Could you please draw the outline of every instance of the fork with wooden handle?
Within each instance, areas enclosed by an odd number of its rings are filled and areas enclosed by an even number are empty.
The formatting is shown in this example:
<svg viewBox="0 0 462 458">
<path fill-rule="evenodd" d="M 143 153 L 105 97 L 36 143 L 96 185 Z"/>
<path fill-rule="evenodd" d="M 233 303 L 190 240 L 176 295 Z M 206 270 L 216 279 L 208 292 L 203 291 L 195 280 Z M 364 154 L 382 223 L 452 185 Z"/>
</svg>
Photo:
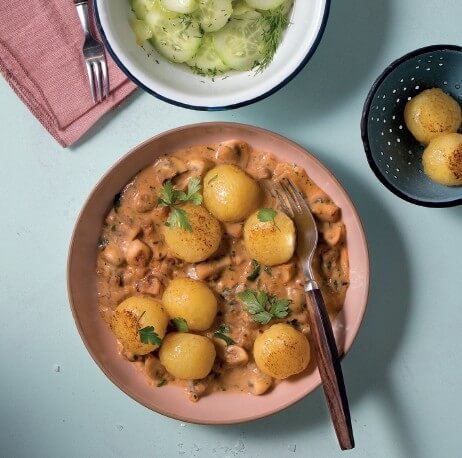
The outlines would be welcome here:
<svg viewBox="0 0 462 458">
<path fill-rule="evenodd" d="M 294 220 L 297 230 L 297 254 L 302 264 L 305 280 L 305 291 L 309 323 L 319 371 L 332 420 L 340 446 L 344 450 L 354 448 L 354 440 L 348 402 L 338 353 L 335 339 L 329 318 L 321 292 L 314 278 L 311 265 L 313 256 L 318 242 L 318 230 L 312 214 L 304 199 L 292 181 L 288 179 L 282 179 L 275 191 L 277 197 L 282 209 Z"/>
</svg>

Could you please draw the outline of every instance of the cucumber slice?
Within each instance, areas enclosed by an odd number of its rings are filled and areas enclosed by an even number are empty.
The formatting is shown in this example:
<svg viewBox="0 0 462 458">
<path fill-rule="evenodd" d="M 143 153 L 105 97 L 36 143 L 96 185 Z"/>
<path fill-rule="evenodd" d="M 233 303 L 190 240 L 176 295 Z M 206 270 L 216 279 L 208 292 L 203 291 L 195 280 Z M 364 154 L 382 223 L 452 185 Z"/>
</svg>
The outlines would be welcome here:
<svg viewBox="0 0 462 458">
<path fill-rule="evenodd" d="M 161 5 L 167 10 L 179 13 L 184 13 L 184 14 L 193 12 L 198 6 L 197 0 L 160 0 Z"/>
<path fill-rule="evenodd" d="M 247 3 L 250 7 L 261 10 L 268 10 L 276 8 L 280 6 L 284 1 L 285 0 L 246 0 Z"/>
<path fill-rule="evenodd" d="M 250 11 L 236 18 L 231 19 L 226 26 L 214 34 L 213 39 L 214 46 L 219 56 L 226 65 L 233 69 L 237 70 L 246 71 L 251 69 L 262 59 L 263 55 L 264 44 L 262 39 L 264 32 L 264 24 L 260 20 L 261 16 L 258 12 Z"/>
<path fill-rule="evenodd" d="M 249 6 L 245 1 L 246 0 L 239 0 L 233 4 L 233 10 L 232 17 L 240 16 L 241 15 L 247 12 L 255 10 Z"/>
<path fill-rule="evenodd" d="M 197 51 L 202 41 L 202 33 L 198 22 L 187 15 L 182 15 L 171 17 L 161 14 L 160 17 L 153 18 L 153 24 L 151 27 L 153 31 L 153 37 L 151 41 L 158 52 L 172 62 L 181 63 L 191 59 Z"/>
<path fill-rule="evenodd" d="M 153 8 L 147 13 L 143 21 L 149 26 L 153 33 L 155 32 L 157 28 L 164 26 L 164 23 L 170 19 L 176 18 L 180 16 L 178 13 L 171 12 L 163 8 L 157 0 Z"/>
<path fill-rule="evenodd" d="M 213 32 L 219 30 L 226 25 L 233 11 L 232 4 L 232 0 L 199 0 L 199 5 L 196 16 L 200 22 L 201 27 L 204 32 Z"/>
<path fill-rule="evenodd" d="M 138 45 L 142 45 L 146 40 L 152 38 L 152 31 L 148 25 L 143 21 L 139 20 L 134 17 L 129 18 L 129 23 L 132 29 L 135 34 L 136 42 Z"/>
<path fill-rule="evenodd" d="M 152 10 L 155 6 L 157 0 L 131 0 L 131 7 L 134 12 L 137 19 L 142 20 L 144 19 L 148 12 Z"/>
<path fill-rule="evenodd" d="M 228 71 L 229 69 L 222 61 L 215 50 L 211 34 L 206 34 L 203 38 L 201 45 L 193 58 L 187 61 L 187 65 L 191 67 L 199 74 L 207 76 L 213 76 Z"/>
</svg>

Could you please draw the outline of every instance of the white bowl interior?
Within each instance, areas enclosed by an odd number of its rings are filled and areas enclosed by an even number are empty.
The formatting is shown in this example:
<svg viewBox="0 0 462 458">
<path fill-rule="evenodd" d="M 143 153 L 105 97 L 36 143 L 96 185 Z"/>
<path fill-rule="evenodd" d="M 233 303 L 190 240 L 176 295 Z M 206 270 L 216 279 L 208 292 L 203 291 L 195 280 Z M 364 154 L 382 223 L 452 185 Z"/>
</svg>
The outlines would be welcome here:
<svg viewBox="0 0 462 458">
<path fill-rule="evenodd" d="M 138 82 L 162 97 L 187 105 L 203 107 L 218 108 L 243 103 L 268 93 L 296 71 L 315 44 L 323 22 L 328 0 L 295 0 L 290 23 L 273 61 L 265 71 L 257 75 L 253 72 L 231 72 L 228 77 L 206 78 L 193 74 L 187 66 L 171 63 L 157 53 L 147 41 L 142 48 L 136 44 L 134 34 L 128 23 L 130 8 L 128 0 L 95 0 L 101 27 L 113 52 L 122 65 Z"/>
</svg>

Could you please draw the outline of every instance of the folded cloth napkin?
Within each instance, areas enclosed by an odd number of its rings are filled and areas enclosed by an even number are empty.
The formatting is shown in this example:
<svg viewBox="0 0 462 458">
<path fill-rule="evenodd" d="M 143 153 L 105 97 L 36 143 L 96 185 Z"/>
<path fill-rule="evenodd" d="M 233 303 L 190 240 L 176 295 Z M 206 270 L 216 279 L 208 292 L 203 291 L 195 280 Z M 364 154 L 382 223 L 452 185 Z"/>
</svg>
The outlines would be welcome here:
<svg viewBox="0 0 462 458">
<path fill-rule="evenodd" d="M 110 97 L 103 102 L 95 104 L 92 99 L 85 65 L 82 57 L 83 32 L 72 0 L 29 0 L 25 1 L 1 0 L 0 5 L 0 71 L 12 88 L 44 126 L 62 146 L 69 146 L 87 132 L 103 115 L 122 102 L 135 88 L 107 55 L 108 69 L 110 80 Z"/>
</svg>

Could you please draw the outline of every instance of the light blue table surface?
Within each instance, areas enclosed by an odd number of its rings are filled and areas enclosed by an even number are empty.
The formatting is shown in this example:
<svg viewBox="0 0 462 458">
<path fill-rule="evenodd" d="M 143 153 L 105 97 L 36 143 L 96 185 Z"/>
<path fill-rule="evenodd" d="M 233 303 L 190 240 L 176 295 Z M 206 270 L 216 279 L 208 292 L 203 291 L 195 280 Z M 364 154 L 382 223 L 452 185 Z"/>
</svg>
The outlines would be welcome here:
<svg viewBox="0 0 462 458">
<path fill-rule="evenodd" d="M 0 189 L 0 285 L 1 289 L 0 348 L 0 457 L 317 457 L 462 457 L 462 375 L 461 346 L 462 324 L 462 207 L 440 210 L 420 208 L 399 200 L 379 183 L 368 168 L 361 143 L 359 125 L 363 101 L 373 80 L 390 61 L 419 46 L 441 43 L 462 44 L 462 1 L 456 0 L 334 0 L 325 36 L 314 58 L 295 80 L 271 98 L 249 107 L 225 113 L 201 113 L 173 107 L 140 92 L 98 124 L 86 138 L 70 149 L 61 149 L 1 79 L 0 84 Z M 86 351 L 75 326 L 68 303 L 66 288 L 66 256 L 72 228 L 85 198 L 105 170 L 133 146 L 159 132 L 188 123 L 214 120 L 238 121 L 265 127 L 287 136 L 314 152 L 341 180 L 359 208 L 369 240 L 372 265 L 372 285 L 367 314 L 357 341 L 343 364 L 348 387 L 357 449 L 341 455 L 334 437 L 321 390 L 278 415 L 249 424 L 226 427 L 211 427 L 185 424 L 151 412 L 120 392 L 103 374 Z"/>
</svg>

